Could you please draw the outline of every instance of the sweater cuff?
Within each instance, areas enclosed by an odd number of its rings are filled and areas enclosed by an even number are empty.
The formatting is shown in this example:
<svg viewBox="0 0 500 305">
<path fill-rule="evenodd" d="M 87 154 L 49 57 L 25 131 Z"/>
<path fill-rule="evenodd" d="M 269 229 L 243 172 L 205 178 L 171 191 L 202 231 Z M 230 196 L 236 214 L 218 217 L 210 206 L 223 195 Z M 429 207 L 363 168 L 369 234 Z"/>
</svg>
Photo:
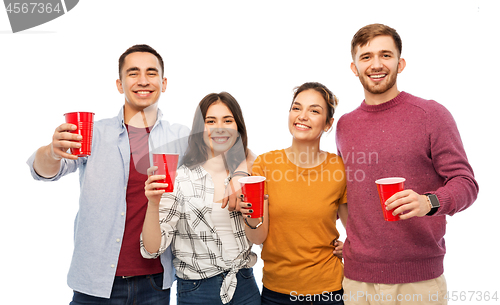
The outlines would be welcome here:
<svg viewBox="0 0 500 305">
<path fill-rule="evenodd" d="M 454 213 L 452 208 L 451 207 L 452 200 L 447 191 L 443 189 L 440 190 L 432 192 L 426 192 L 426 194 L 434 194 L 438 198 L 440 206 L 434 214 L 429 217 L 435 216 L 438 216 L 453 215 Z"/>
</svg>

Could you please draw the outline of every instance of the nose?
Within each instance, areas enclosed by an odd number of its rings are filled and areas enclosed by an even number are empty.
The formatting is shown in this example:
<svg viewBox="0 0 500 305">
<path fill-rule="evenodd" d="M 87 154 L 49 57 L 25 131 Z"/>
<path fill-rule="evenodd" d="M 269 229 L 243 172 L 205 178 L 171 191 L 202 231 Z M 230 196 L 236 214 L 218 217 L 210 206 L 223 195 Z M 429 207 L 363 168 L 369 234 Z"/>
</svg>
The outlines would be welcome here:
<svg viewBox="0 0 500 305">
<path fill-rule="evenodd" d="M 145 86 L 149 85 L 149 80 L 146 74 L 145 73 L 141 73 L 138 80 L 138 85 Z"/>
<path fill-rule="evenodd" d="M 372 66 L 372 69 L 379 69 L 383 68 L 383 65 L 381 60 L 379 56 L 374 56 L 374 58 L 373 58 L 371 66 Z"/>
<path fill-rule="evenodd" d="M 220 134 L 224 133 L 225 129 L 223 127 L 223 122 L 221 122 L 219 121 L 210 128 L 212 133 L 215 133 Z"/>
<path fill-rule="evenodd" d="M 301 112 L 299 113 L 297 118 L 301 121 L 306 121 L 308 118 L 308 111 L 304 110 L 301 110 L 303 111 L 299 111 Z"/>
</svg>

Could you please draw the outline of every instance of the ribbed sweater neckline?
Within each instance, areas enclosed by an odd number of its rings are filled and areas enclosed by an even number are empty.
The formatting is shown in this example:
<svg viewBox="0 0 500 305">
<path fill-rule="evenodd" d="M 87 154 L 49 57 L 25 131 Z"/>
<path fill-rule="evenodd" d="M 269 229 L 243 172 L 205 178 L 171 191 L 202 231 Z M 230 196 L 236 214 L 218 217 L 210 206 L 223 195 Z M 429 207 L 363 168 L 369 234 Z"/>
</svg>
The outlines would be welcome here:
<svg viewBox="0 0 500 305">
<path fill-rule="evenodd" d="M 384 103 L 377 105 L 368 105 L 364 99 L 360 106 L 360 109 L 369 112 L 375 112 L 384 111 L 394 107 L 402 103 L 409 95 L 409 94 L 403 91 L 402 91 L 394 98 Z"/>
</svg>

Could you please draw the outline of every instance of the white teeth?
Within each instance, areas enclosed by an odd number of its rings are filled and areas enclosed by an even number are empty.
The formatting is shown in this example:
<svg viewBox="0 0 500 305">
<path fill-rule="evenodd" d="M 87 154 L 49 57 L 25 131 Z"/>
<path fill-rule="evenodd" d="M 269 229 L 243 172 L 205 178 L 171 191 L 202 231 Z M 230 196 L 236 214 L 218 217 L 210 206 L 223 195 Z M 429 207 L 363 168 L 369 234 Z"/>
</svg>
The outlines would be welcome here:
<svg viewBox="0 0 500 305">
<path fill-rule="evenodd" d="M 151 92 L 147 91 L 137 91 L 138 94 L 148 94 Z"/>
<path fill-rule="evenodd" d="M 311 127 L 301 124 L 296 124 L 297 127 L 302 128 L 309 128 Z"/>
<path fill-rule="evenodd" d="M 216 138 L 212 138 L 212 140 L 218 143 L 222 143 L 228 140 L 228 139 L 229 138 L 225 137 L 220 138 L 222 137 L 218 137 Z"/>
<path fill-rule="evenodd" d="M 386 74 L 381 74 L 379 75 L 370 75 L 371 78 L 377 79 L 382 78 L 386 76 Z"/>
</svg>

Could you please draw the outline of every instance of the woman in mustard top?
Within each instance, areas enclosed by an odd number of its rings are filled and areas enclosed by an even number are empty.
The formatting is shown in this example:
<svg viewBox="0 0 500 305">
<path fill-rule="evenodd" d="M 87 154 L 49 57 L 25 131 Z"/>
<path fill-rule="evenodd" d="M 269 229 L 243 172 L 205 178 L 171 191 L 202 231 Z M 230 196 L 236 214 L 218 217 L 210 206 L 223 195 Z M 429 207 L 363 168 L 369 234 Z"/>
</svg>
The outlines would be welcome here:
<svg viewBox="0 0 500 305">
<path fill-rule="evenodd" d="M 306 83 L 296 89 L 289 113 L 288 125 L 293 138 L 291 146 L 285 149 L 273 151 L 261 155 L 256 159 L 252 168 L 252 175 L 266 176 L 266 193 L 268 197 L 264 204 L 264 219 L 254 219 L 245 214 L 251 213 L 251 204 L 242 201 L 241 208 L 246 224 L 245 230 L 248 238 L 255 244 L 263 244 L 261 255 L 264 262 L 263 277 L 262 304 L 297 304 L 304 300 L 309 304 L 343 304 L 342 297 L 343 264 L 341 259 L 335 255 L 343 247 L 337 241 L 339 234 L 336 228 L 337 214 L 343 223 L 347 220 L 346 178 L 342 159 L 337 155 L 320 150 L 320 140 L 323 133 L 328 131 L 332 128 L 334 110 L 338 102 L 336 98 L 330 90 L 320 83 Z"/>
</svg>

